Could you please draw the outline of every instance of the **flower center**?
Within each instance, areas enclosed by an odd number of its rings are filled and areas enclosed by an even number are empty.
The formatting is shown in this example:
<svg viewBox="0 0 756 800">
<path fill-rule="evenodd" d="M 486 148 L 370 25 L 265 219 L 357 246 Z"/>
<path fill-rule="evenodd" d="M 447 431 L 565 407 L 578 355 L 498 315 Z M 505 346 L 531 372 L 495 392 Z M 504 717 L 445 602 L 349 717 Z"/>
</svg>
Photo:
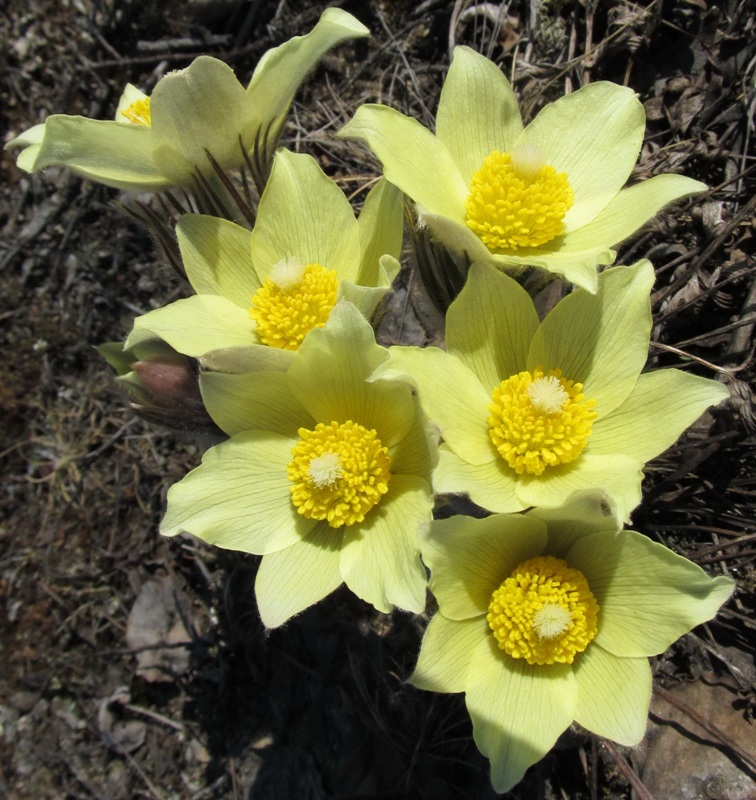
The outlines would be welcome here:
<svg viewBox="0 0 756 800">
<path fill-rule="evenodd" d="M 597 633 L 598 604 L 582 572 L 568 566 L 564 560 L 548 556 L 539 556 L 519 564 L 508 578 L 493 592 L 487 614 L 487 620 L 499 647 L 514 658 L 523 658 L 531 665 L 562 663 L 572 663 L 576 654 L 584 650 Z"/>
<path fill-rule="evenodd" d="M 145 97 L 132 102 L 128 107 L 120 112 L 130 122 L 147 126 L 151 126 L 150 97 Z"/>
<path fill-rule="evenodd" d="M 488 407 L 490 414 L 488 421 L 490 436 L 500 455 L 519 474 L 527 473 L 540 476 L 546 468 L 568 463 L 578 458 L 586 446 L 591 433 L 592 422 L 596 417 L 595 400 L 584 398 L 582 384 L 563 378 L 560 370 L 551 370 L 545 377 L 542 368 L 537 368 L 532 373 L 525 371 L 506 379 L 494 390 L 492 400 Z"/>
<path fill-rule="evenodd" d="M 317 264 L 302 266 L 289 259 L 281 262 L 273 268 L 270 275 L 252 297 L 249 315 L 256 323 L 258 336 L 264 344 L 281 349 L 297 350 L 308 332 L 314 328 L 324 326 L 336 302 L 339 283 L 336 270 L 329 270 Z"/>
<path fill-rule="evenodd" d="M 573 193 L 566 173 L 557 173 L 554 167 L 544 163 L 539 149 L 534 145 L 523 144 L 516 147 L 512 153 L 492 152 L 473 175 L 469 194 L 465 204 L 468 224 L 493 254 L 511 253 L 520 248 L 536 247 L 550 241 L 562 233 L 564 216 L 573 204 Z"/>
<path fill-rule="evenodd" d="M 363 521 L 366 513 L 376 505 L 388 490 L 391 458 L 386 447 L 382 446 L 375 430 L 369 430 L 351 420 L 344 423 L 317 424 L 314 430 L 299 428 L 300 440 L 292 450 L 293 458 L 287 468 L 287 476 L 293 484 L 291 491 L 292 501 L 299 514 L 313 520 L 326 520 L 331 527 L 337 528 Z"/>
</svg>

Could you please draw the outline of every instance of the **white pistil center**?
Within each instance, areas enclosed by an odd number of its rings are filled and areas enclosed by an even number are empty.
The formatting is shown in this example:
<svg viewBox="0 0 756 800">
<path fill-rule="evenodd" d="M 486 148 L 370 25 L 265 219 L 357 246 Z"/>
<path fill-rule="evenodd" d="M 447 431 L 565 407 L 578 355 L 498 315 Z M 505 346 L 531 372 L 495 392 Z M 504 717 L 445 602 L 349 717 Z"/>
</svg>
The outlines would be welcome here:
<svg viewBox="0 0 756 800">
<path fill-rule="evenodd" d="M 569 395 L 562 386 L 557 377 L 552 375 L 542 377 L 532 382 L 526 389 L 527 395 L 533 407 L 540 413 L 549 414 L 557 413 L 563 409 L 569 400 Z"/>
<path fill-rule="evenodd" d="M 269 275 L 271 282 L 277 286 L 282 292 L 287 293 L 295 287 L 302 279 L 305 268 L 306 267 L 297 260 L 291 256 L 280 261 L 273 266 Z"/>
<path fill-rule="evenodd" d="M 308 472 L 311 481 L 316 488 L 320 489 L 333 486 L 336 481 L 342 477 L 343 472 L 340 459 L 337 453 L 330 452 L 326 452 L 310 460 Z"/>
<path fill-rule="evenodd" d="M 570 611 L 558 605 L 547 603 L 542 606 L 535 614 L 533 618 L 533 627 L 540 639 L 552 639 L 566 631 L 570 624 L 572 619 Z"/>
<path fill-rule="evenodd" d="M 522 142 L 514 147 L 510 154 L 512 167 L 516 175 L 521 179 L 528 182 L 532 182 L 535 178 L 540 169 L 544 166 L 545 162 L 544 154 L 537 145 L 530 143 Z"/>
</svg>

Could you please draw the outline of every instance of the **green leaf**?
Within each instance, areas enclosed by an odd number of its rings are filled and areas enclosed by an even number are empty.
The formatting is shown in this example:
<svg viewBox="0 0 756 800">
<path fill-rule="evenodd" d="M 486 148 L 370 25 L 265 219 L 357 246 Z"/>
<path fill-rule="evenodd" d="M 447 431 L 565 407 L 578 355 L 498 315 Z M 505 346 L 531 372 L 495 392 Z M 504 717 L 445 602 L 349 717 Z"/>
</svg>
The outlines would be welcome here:
<svg viewBox="0 0 756 800">
<path fill-rule="evenodd" d="M 123 376 L 132 371 L 133 359 L 125 349 L 122 342 L 107 342 L 96 347 L 98 352 L 115 371 L 118 376 Z"/>
<path fill-rule="evenodd" d="M 20 150 L 17 156 L 17 166 L 27 172 L 33 173 L 37 170 L 37 160 L 45 134 L 46 125 L 44 123 L 33 126 L 12 139 L 5 144 L 4 149 L 8 151 Z"/>
<path fill-rule="evenodd" d="M 473 174 L 481 167 L 485 159 L 495 150 L 504 153 L 510 152 L 523 127 L 517 101 L 511 86 L 499 68 L 488 59 L 468 47 L 456 47 L 451 65 L 442 89 L 436 121 L 436 135 L 447 147 L 459 169 L 468 188 Z"/>
<path fill-rule="evenodd" d="M 579 689 L 575 720 L 585 728 L 598 735 L 627 746 L 637 745 L 644 736 L 652 690 L 652 674 L 647 658 L 619 658 L 609 653 L 593 640 L 585 651 L 577 656 L 573 666 L 573 670 Z"/>
</svg>

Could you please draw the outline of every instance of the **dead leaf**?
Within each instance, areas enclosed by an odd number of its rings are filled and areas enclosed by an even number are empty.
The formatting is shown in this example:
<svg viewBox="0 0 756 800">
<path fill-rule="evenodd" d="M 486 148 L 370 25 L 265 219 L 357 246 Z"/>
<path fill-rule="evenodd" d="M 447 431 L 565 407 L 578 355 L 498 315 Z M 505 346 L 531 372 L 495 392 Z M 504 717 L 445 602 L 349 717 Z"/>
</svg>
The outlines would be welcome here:
<svg viewBox="0 0 756 800">
<path fill-rule="evenodd" d="M 130 702 L 130 695 L 126 687 L 118 687 L 112 695 L 101 702 L 98 712 L 97 722 L 99 731 L 108 747 L 118 753 L 129 753 L 135 750 L 143 744 L 146 734 L 146 725 L 143 721 L 131 720 L 124 720 L 113 710 L 119 706 L 123 707 Z"/>
<path fill-rule="evenodd" d="M 129 647 L 137 652 L 137 675 L 150 682 L 170 682 L 187 670 L 189 663 L 189 653 L 186 647 L 176 646 L 192 642 L 177 605 L 177 599 L 181 602 L 182 595 L 171 576 L 164 576 L 148 580 L 142 587 L 129 615 L 126 633 L 126 640 Z M 189 603 L 182 603 L 183 613 L 189 613 Z"/>
</svg>

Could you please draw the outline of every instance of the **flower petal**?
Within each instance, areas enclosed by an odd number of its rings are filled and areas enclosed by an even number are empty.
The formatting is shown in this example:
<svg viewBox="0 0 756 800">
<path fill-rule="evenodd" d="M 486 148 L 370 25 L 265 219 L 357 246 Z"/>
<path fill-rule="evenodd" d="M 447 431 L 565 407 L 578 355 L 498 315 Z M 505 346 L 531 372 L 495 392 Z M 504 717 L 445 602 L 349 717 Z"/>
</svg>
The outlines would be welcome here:
<svg viewBox="0 0 756 800">
<path fill-rule="evenodd" d="M 564 504 L 575 494 L 586 491 L 603 491 L 609 496 L 615 507 L 617 519 L 628 522 L 631 511 L 641 502 L 641 483 L 643 476 L 641 463 L 624 455 L 593 455 L 585 451 L 575 462 L 548 469 L 540 476 L 526 475 L 519 476 L 516 492 L 517 498 L 524 506 L 540 506 L 546 508 L 554 508 Z"/>
<path fill-rule="evenodd" d="M 153 142 L 150 128 L 138 125 L 123 125 L 111 121 L 93 120 L 78 116 L 53 115 L 48 117 L 43 126 L 35 126 L 9 142 L 6 148 L 11 149 L 21 146 L 27 148 L 18 157 L 18 166 L 29 172 L 36 172 L 48 166 L 64 166 L 79 176 L 116 188 L 141 191 L 158 191 L 171 185 L 171 180 L 159 171 L 153 159 Z"/>
<path fill-rule="evenodd" d="M 281 149 L 275 156 L 271 175 L 261 198 L 256 225 L 251 235 L 254 266 L 261 281 L 268 277 L 273 267 L 284 259 L 295 259 L 303 265 L 318 264 L 328 269 L 337 271 L 340 279 L 355 282 L 360 262 L 360 248 L 358 224 L 348 200 L 336 184 L 326 176 L 312 157 L 304 154 L 297 154 Z"/>
<path fill-rule="evenodd" d="M 518 494 L 518 481 L 516 473 L 497 455 L 488 464 L 476 465 L 471 464 L 458 457 L 447 445 L 443 444 L 439 447 L 439 463 L 433 474 L 432 480 L 434 491 L 441 494 L 467 494 L 476 505 L 495 513 L 512 513 L 520 511 L 533 504 L 521 499 Z"/>
<path fill-rule="evenodd" d="M 564 236 L 548 242 L 548 248 L 523 248 L 518 251 L 519 255 L 493 255 L 467 225 L 445 217 L 428 213 L 424 208 L 418 207 L 419 216 L 428 226 L 434 235 L 447 249 L 462 256 L 467 263 L 491 264 L 503 270 L 518 271 L 527 266 L 534 266 L 557 274 L 576 285 L 595 294 L 597 287 L 596 265 L 607 265 L 614 262 L 616 253 L 604 245 L 580 252 L 562 252 Z"/>
<path fill-rule="evenodd" d="M 735 583 L 727 577 L 710 578 L 701 568 L 665 547 L 634 531 L 624 531 L 615 536 L 598 533 L 584 537 L 574 544 L 567 556 L 568 563 L 583 572 L 600 606 L 599 629 L 595 641 L 615 656 L 643 657 L 660 654 L 677 639 L 697 625 L 709 620 L 732 593 Z"/>
<path fill-rule="evenodd" d="M 466 686 L 466 704 L 473 723 L 473 736 L 478 748 L 491 762 L 491 781 L 496 791 L 505 793 L 521 780 L 527 768 L 542 758 L 552 747 L 561 733 L 571 724 L 578 699 L 578 687 L 570 665 L 530 666 L 522 659 L 514 659 L 499 651 L 491 634 L 473 650 Z"/>
<path fill-rule="evenodd" d="M 180 300 L 137 317 L 134 322 L 134 327 L 124 345 L 131 348 L 144 340 L 158 336 L 184 355 L 199 357 L 212 350 L 229 347 L 253 344 L 258 342 L 253 323 L 247 312 L 225 298 L 217 295 L 198 295 Z"/>
<path fill-rule="evenodd" d="M 586 398 L 595 399 L 598 419 L 606 417 L 628 397 L 647 359 L 651 327 L 650 290 L 654 280 L 654 272 L 649 262 L 643 261 L 632 267 L 615 267 L 600 274 L 598 292 L 594 294 L 578 289 L 558 303 L 545 319 L 534 335 L 527 360 L 528 368 L 561 369 L 565 377 L 583 384 Z"/>
<path fill-rule="evenodd" d="M 388 357 L 387 350 L 376 344 L 372 328 L 355 307 L 347 302 L 340 302 L 335 306 L 325 327 L 312 330 L 305 338 L 288 372 L 291 391 L 317 422 L 324 422 L 352 420 L 377 431 L 383 446 L 392 447 L 407 435 L 415 416 L 415 402 L 410 384 L 399 381 L 368 381 L 371 375 Z"/>
<path fill-rule="evenodd" d="M 24 131 L 5 144 L 4 149 L 8 151 L 21 150 L 17 155 L 17 166 L 27 172 L 34 173 L 37 169 L 37 160 L 45 134 L 46 125 L 44 124 L 38 124 Z"/>
<path fill-rule="evenodd" d="M 256 429 L 270 431 L 296 438 L 299 427 L 314 427 L 314 420 L 306 410 L 291 393 L 285 372 L 258 371 L 244 374 L 231 374 L 204 372 L 200 374 L 200 386 L 205 407 L 215 423 L 226 433 L 232 436 L 243 431 Z"/>
<path fill-rule="evenodd" d="M 430 484 L 432 471 L 436 465 L 438 458 L 438 431 L 435 425 L 427 419 L 417 399 L 415 397 L 415 416 L 411 427 L 406 436 L 391 449 L 391 471 L 395 474 L 408 474 L 420 476 Z"/>
<path fill-rule="evenodd" d="M 246 310 L 250 308 L 252 296 L 261 284 L 252 266 L 251 249 L 251 233 L 240 226 L 226 220 L 207 215 L 189 214 L 179 218 L 176 233 L 183 263 L 190 283 L 198 294 L 219 295 L 229 300 L 239 307 Z"/>
<path fill-rule="evenodd" d="M 295 615 L 315 604 L 339 587 L 343 581 L 339 569 L 340 549 L 342 533 L 329 527 L 326 523 L 320 523 L 300 541 L 287 548 L 264 556 L 260 565 L 255 582 L 255 593 L 261 618 L 266 628 L 277 628 Z"/>
<path fill-rule="evenodd" d="M 519 256 L 509 255 L 493 256 L 494 262 L 503 269 L 515 270 L 528 265 L 541 268 L 560 276 L 577 287 L 584 289 L 592 294 L 596 293 L 598 286 L 597 265 L 605 266 L 613 264 L 616 258 L 616 252 L 603 244 L 588 250 L 568 251 L 564 249 L 564 243 L 567 237 L 563 236 L 548 242 L 550 249 L 540 248 L 521 248 Z"/>
<path fill-rule="evenodd" d="M 707 407 L 718 404 L 729 396 L 729 392 L 723 384 L 673 369 L 663 369 L 640 375 L 635 387 L 626 401 L 606 417 L 596 421 L 590 441 L 590 451 L 593 455 L 616 453 L 621 453 L 644 463 L 657 456 L 673 444 L 685 428 L 697 420 Z"/>
<path fill-rule="evenodd" d="M 451 64 L 441 92 L 436 123 L 436 135 L 447 147 L 458 167 L 465 182 L 469 187 L 473 173 L 481 167 L 485 159 L 495 150 L 504 153 L 510 152 L 523 127 L 516 97 L 509 82 L 499 68 L 491 61 L 468 47 L 456 47 Z"/>
<path fill-rule="evenodd" d="M 494 592 L 519 563 L 542 553 L 547 540 L 546 526 L 530 516 L 516 515 L 495 515 L 482 519 L 476 519 L 466 516 L 454 516 L 447 519 L 434 521 L 422 529 L 420 539 L 423 560 L 431 568 L 430 589 L 438 601 L 440 612 L 449 619 L 462 620 L 486 614 Z"/>
<path fill-rule="evenodd" d="M 431 213 L 448 217 L 465 225 L 465 203 L 468 192 L 467 184 L 445 145 L 420 123 L 386 106 L 371 104 L 359 106 L 353 118 L 337 135 L 342 138 L 354 138 L 363 140 L 382 163 L 386 179 L 396 186 Z"/>
<path fill-rule="evenodd" d="M 295 352 L 259 344 L 249 344 L 240 346 L 223 348 L 210 351 L 199 358 L 201 369 L 236 374 L 260 370 L 286 371 L 294 358 Z"/>
<path fill-rule="evenodd" d="M 339 285 L 338 294 L 338 300 L 346 300 L 356 307 L 365 318 L 370 320 L 383 299 L 387 296 L 389 289 L 387 285 L 375 287 L 359 285 L 346 281 L 341 281 Z"/>
<path fill-rule="evenodd" d="M 484 616 L 460 621 L 450 620 L 438 612 L 431 620 L 424 634 L 416 667 L 408 682 L 420 689 L 445 693 L 461 692 L 465 690 L 467 676 L 470 666 L 472 652 L 480 641 L 490 635 L 490 629 Z"/>
<path fill-rule="evenodd" d="M 573 670 L 579 689 L 575 721 L 591 732 L 626 746 L 633 746 L 639 743 L 645 732 L 652 689 L 652 674 L 647 658 L 620 658 L 610 654 L 594 641 L 576 659 Z"/>
<path fill-rule="evenodd" d="M 254 103 L 259 124 L 276 121 L 287 112 L 295 94 L 307 74 L 329 49 L 348 39 L 369 37 L 370 31 L 350 14 L 338 8 L 327 8 L 312 31 L 305 35 L 293 37 L 279 46 L 267 51 L 259 61 L 247 89 Z"/>
<path fill-rule="evenodd" d="M 448 351 L 460 360 L 475 373 L 485 390 L 491 394 L 501 381 L 526 369 L 526 359 L 531 340 L 539 324 L 538 315 L 528 293 L 515 281 L 489 265 L 473 264 L 464 287 L 447 312 L 446 341 Z"/>
<path fill-rule="evenodd" d="M 364 522 L 345 529 L 341 556 L 341 574 L 350 590 L 380 611 L 389 613 L 393 606 L 416 613 L 425 609 L 426 571 L 420 559 L 417 533 L 418 525 L 431 519 L 433 502 L 428 484 L 418 476 L 402 475 L 391 475 L 388 493 L 366 517 Z"/>
<path fill-rule="evenodd" d="M 201 465 L 169 489 L 167 512 L 161 524 L 161 533 L 169 537 L 187 531 L 208 543 L 223 548 L 258 554 L 274 553 L 299 541 L 316 525 L 313 521 L 298 515 L 292 504 L 286 471 L 296 439 L 264 431 L 247 431 L 206 451 Z"/>
<path fill-rule="evenodd" d="M 499 257 L 493 255 L 478 237 L 467 225 L 464 219 L 454 219 L 439 213 L 434 213 L 423 205 L 418 203 L 417 212 L 421 221 L 427 224 L 434 237 L 447 249 L 461 256 L 467 265 L 474 262 L 491 263 L 498 263 Z"/>
<path fill-rule="evenodd" d="M 384 179 L 380 179 L 368 194 L 358 220 L 361 255 L 356 281 L 363 286 L 377 286 L 390 285 L 398 273 L 399 265 L 397 260 L 401 254 L 404 219 L 404 195 L 398 188 Z M 381 266 L 381 260 L 385 255 L 392 258 L 384 263 L 389 272 Z"/>
<path fill-rule="evenodd" d="M 545 106 L 523 132 L 522 140 L 541 149 L 546 163 L 567 174 L 575 199 L 573 207 L 568 211 L 564 221 L 566 231 L 571 231 L 588 223 L 611 201 L 624 185 L 638 158 L 645 129 L 645 111 L 632 89 L 608 82 L 596 82 Z"/>
<path fill-rule="evenodd" d="M 405 377 L 417 386 L 421 404 L 429 418 L 438 426 L 445 441 L 465 462 L 477 464 L 490 463 L 496 456 L 488 431 L 488 405 L 491 401 L 491 395 L 485 391 L 476 377 L 460 359 L 435 347 L 424 348 L 395 346 L 389 349 L 390 361 L 380 374 L 390 376 L 399 375 Z"/>
<path fill-rule="evenodd" d="M 598 215 L 586 224 L 564 234 L 561 238 L 560 252 L 564 255 L 618 244 L 636 232 L 666 205 L 688 195 L 708 190 L 706 185 L 681 175 L 667 174 L 652 177 L 631 187 L 622 189 L 606 206 Z"/>
<path fill-rule="evenodd" d="M 577 540 L 592 533 L 602 532 L 615 533 L 621 529 L 621 523 L 616 519 L 614 507 L 609 496 L 605 492 L 599 490 L 577 494 L 563 505 L 552 509 L 534 508 L 527 512 L 527 516 L 538 520 L 546 525 L 548 530 L 548 540 L 547 551 L 549 555 L 564 559 L 568 551 Z"/>
<path fill-rule="evenodd" d="M 209 56 L 199 56 L 185 69 L 166 74 L 156 85 L 150 100 L 151 127 L 154 161 L 158 170 L 177 185 L 189 183 L 195 170 L 215 175 L 208 157 L 208 151 L 222 168 L 231 168 L 241 165 L 244 160 L 239 138 L 253 123 L 254 109 L 243 87 L 228 64 Z"/>
<path fill-rule="evenodd" d="M 114 121 L 123 124 L 129 124 L 129 120 L 124 113 L 130 106 L 139 101 L 148 99 L 148 95 L 143 92 L 131 83 L 127 83 L 120 97 L 116 111 Z"/>
</svg>

